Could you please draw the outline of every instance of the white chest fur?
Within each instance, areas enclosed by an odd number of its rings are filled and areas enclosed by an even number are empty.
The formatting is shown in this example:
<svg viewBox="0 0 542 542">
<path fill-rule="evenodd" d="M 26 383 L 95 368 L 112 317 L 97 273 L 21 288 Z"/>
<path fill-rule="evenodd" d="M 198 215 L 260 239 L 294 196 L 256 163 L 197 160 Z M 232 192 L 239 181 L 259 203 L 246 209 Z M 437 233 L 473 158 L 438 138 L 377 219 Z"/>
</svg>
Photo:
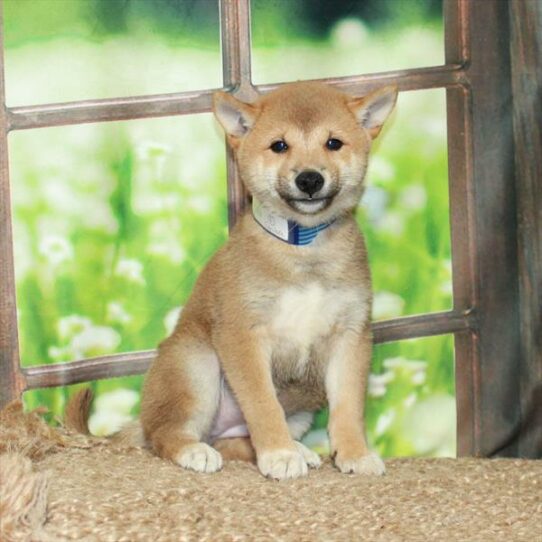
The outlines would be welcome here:
<svg viewBox="0 0 542 542">
<path fill-rule="evenodd" d="M 335 324 L 346 323 L 349 319 L 353 325 L 356 321 L 363 322 L 367 314 L 367 308 L 360 296 L 348 289 L 327 289 L 319 283 L 313 282 L 301 287 L 289 287 L 281 290 L 271 313 L 270 330 L 273 337 L 280 341 L 285 341 L 306 351 L 320 338 L 328 335 Z"/>
</svg>

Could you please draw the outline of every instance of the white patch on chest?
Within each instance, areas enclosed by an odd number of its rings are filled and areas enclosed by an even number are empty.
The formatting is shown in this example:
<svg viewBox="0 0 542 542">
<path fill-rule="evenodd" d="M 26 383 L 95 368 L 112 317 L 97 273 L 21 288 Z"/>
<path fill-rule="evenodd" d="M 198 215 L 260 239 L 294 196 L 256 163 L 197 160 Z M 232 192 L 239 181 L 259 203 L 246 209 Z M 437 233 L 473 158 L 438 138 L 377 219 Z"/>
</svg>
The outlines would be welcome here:
<svg viewBox="0 0 542 542">
<path fill-rule="evenodd" d="M 327 290 L 317 283 L 311 283 L 302 287 L 292 287 L 281 290 L 277 301 L 272 310 L 270 325 L 270 331 L 275 338 L 295 345 L 304 350 L 308 350 L 318 338 L 327 335 L 340 318 L 346 317 L 352 308 L 352 300 L 351 293 L 347 290 Z"/>
</svg>

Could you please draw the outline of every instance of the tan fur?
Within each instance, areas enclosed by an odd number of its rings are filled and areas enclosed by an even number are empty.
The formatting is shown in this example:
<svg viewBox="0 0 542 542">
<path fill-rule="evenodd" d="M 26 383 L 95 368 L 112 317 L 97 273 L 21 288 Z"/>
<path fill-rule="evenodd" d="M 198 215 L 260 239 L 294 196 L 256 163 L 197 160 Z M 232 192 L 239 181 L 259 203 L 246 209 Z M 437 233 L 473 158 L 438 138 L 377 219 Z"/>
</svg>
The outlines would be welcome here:
<svg viewBox="0 0 542 542">
<path fill-rule="evenodd" d="M 388 88 L 358 100 L 329 87 L 311 82 L 286 85 L 249 106 L 222 92 L 215 96 L 215 112 L 235 152 L 241 177 L 250 192 L 277 214 L 307 226 L 335 220 L 310 246 L 293 246 L 271 237 L 248 212 L 238 222 L 225 246 L 217 252 L 202 273 L 172 335 L 160 345 L 158 355 L 147 375 L 142 401 L 141 420 L 145 436 L 157 454 L 193 469 L 209 472 L 221 467 L 221 459 L 205 444 L 220 402 L 221 378 L 226 378 L 244 414 L 261 473 L 277 478 L 302 476 L 313 462 L 291 438 L 285 415 L 318 409 L 330 401 L 330 436 L 338 468 L 348 472 L 382 473 L 383 467 L 367 449 L 363 425 L 363 403 L 371 352 L 369 321 L 371 306 L 371 287 L 365 244 L 352 214 L 361 196 L 370 144 L 395 101 L 396 90 Z M 325 180 L 324 192 L 334 198 L 316 213 L 306 212 L 290 205 L 285 199 L 295 192 L 295 176 L 306 168 L 320 172 Z M 276 154 L 268 148 L 277 139 L 288 141 L 288 153 Z M 324 147 L 328 138 L 339 138 L 345 145 L 337 152 Z M 235 446 L 231 443 L 217 443 L 216 448 L 225 450 Z M 247 456 L 247 441 L 241 441 L 242 454 Z M 388 107 L 382 114 L 379 100 Z"/>
<path fill-rule="evenodd" d="M 68 400 L 64 416 L 64 423 L 67 428 L 83 434 L 89 435 L 88 420 L 90 414 L 90 410 L 93 397 L 93 394 L 90 388 L 85 388 L 78 391 Z"/>
<path fill-rule="evenodd" d="M 256 454 L 249 438 L 247 437 L 238 437 L 236 438 L 226 438 L 217 440 L 213 445 L 216 450 L 220 452 L 224 460 L 237 460 L 254 463 L 256 462 Z"/>
</svg>

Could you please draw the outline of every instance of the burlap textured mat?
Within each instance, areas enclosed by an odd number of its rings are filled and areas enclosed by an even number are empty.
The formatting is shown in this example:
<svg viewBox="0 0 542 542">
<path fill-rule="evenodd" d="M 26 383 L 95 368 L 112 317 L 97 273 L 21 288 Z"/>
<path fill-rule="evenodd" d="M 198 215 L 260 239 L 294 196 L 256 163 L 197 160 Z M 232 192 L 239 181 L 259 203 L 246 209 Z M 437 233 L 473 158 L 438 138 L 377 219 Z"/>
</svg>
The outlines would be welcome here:
<svg viewBox="0 0 542 542">
<path fill-rule="evenodd" d="M 380 479 L 340 474 L 328 463 L 304 479 L 281 483 L 265 480 L 252 465 L 229 462 L 219 474 L 205 475 L 187 472 L 140 449 L 116 448 L 102 441 L 47 428 L 35 415 L 22 415 L 13 404 L 11 410 L 0 414 L 0 468 L 1 479 L 0 498 L 1 540 L 58 541 L 66 540 L 101 541 L 232 541 L 236 540 L 335 541 L 530 541 L 542 541 L 542 461 L 515 460 L 435 459 L 396 459 L 386 461 L 388 474 Z"/>
</svg>

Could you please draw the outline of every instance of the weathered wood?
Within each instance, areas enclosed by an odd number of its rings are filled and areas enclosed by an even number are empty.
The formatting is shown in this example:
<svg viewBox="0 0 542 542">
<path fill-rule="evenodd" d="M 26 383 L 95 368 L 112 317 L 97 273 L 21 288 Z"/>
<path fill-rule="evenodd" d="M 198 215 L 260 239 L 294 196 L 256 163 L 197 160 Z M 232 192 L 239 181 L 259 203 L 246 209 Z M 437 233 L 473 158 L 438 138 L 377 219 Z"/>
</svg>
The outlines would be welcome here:
<svg viewBox="0 0 542 542">
<path fill-rule="evenodd" d="M 463 311 L 475 308 L 477 303 L 476 284 L 476 264 L 474 186 L 472 171 L 472 118 L 470 108 L 470 90 L 467 83 L 466 82 L 447 88 L 448 177 L 450 209 L 453 289 L 454 309 Z M 474 330 L 467 330 L 454 336 L 455 352 L 455 367 L 457 426 L 457 452 L 459 456 L 471 455 L 475 453 L 475 434 L 479 433 L 480 419 L 480 409 L 478 404 L 479 374 L 479 358 L 477 346 L 477 338 Z M 445 41 L 445 59 L 447 64 L 457 64 L 464 67 L 468 66 L 470 50 L 468 27 L 468 4 L 463 0 L 447 0 L 444 5 Z"/>
<path fill-rule="evenodd" d="M 420 90 L 455 86 L 466 82 L 464 68 L 461 64 L 449 63 L 440 66 L 383 72 L 370 74 L 319 79 L 318 81 L 335 87 L 344 92 L 361 96 L 371 91 L 386 85 L 397 85 L 399 91 L 405 91 Z M 256 88 L 259 93 L 265 93 L 273 91 L 283 83 L 259 85 Z"/>
<path fill-rule="evenodd" d="M 141 374 L 145 373 L 156 355 L 156 350 L 134 352 L 110 355 L 64 363 L 27 367 L 22 369 L 25 376 L 27 389 L 64 386 L 72 384 L 96 380 Z"/>
<path fill-rule="evenodd" d="M 88 123 L 159 117 L 207 112 L 211 110 L 211 101 L 214 90 L 203 91 L 127 97 L 48 104 L 31 106 L 21 106 L 8 109 L 8 124 L 9 130 L 18 130 Z"/>
<path fill-rule="evenodd" d="M 246 99 L 272 91 L 279 86 L 278 84 L 253 86 L 246 84 L 242 85 L 234 78 L 238 76 L 236 65 L 231 64 L 232 75 L 224 78 L 224 85 L 222 89 L 182 92 L 178 93 L 79 101 L 8 108 L 8 130 L 18 130 L 87 123 L 114 121 L 201 113 L 211 111 L 213 93 L 217 90 L 233 91 L 240 98 Z M 448 65 L 444 66 L 386 72 L 356 76 L 329 78 L 321 81 L 353 94 L 361 95 L 378 87 L 396 83 L 401 91 L 455 86 L 465 80 L 465 74 L 462 66 Z M 224 32 L 230 27 L 224 27 Z"/>
<path fill-rule="evenodd" d="M 473 454 L 481 456 L 516 456 L 518 452 L 518 437 L 520 426 L 520 397 L 518 363 L 520 358 L 518 286 L 516 200 L 514 181 L 514 146 L 512 124 L 512 104 L 509 43 L 510 37 L 508 3 L 497 0 L 485 0 L 481 2 L 467 2 L 470 49 L 467 76 L 470 86 L 469 112 L 473 121 L 470 128 L 471 152 L 466 154 L 471 161 L 474 215 L 472 227 L 476 272 L 474 288 L 475 306 L 478 318 L 478 335 L 473 345 L 480 362 L 474 369 L 474 407 L 477 411 L 476 418 Z"/>
<path fill-rule="evenodd" d="M 258 95 L 251 82 L 251 49 L 250 0 L 220 0 L 220 11 L 223 81 L 225 88 L 233 88 L 233 93 L 241 100 L 251 101 Z M 232 149 L 226 144 L 227 193 L 228 197 L 228 219 L 230 230 L 234 226 L 238 218 L 244 211 L 248 202 L 248 193 L 239 176 Z"/>
<path fill-rule="evenodd" d="M 8 157 L 7 134 L 7 118 L 5 104 L 4 73 L 2 18 L 2 14 L 0 9 L 0 407 L 9 401 L 18 397 L 24 388 L 24 379 L 19 368 L 19 361 L 15 285 L 13 254 L 11 204 Z"/>
<path fill-rule="evenodd" d="M 145 373 L 157 352 L 153 350 L 145 351 L 108 355 L 95 358 L 48 365 L 39 365 L 27 367 L 22 370 L 26 378 L 26 384 L 28 389 L 60 386 L 101 379 Z M 406 339 L 458 332 L 463 332 L 470 329 L 475 329 L 476 323 L 473 315 L 468 313 L 464 314 L 451 311 L 413 316 L 373 323 L 373 331 L 375 343 L 391 342 Z"/>
<path fill-rule="evenodd" d="M 521 457 L 542 458 L 542 452 L 542 3 L 538 0 L 511 0 L 510 5 L 512 78 L 516 173 L 516 183 L 518 218 L 518 240 L 521 334 L 521 355 L 516 366 L 520 376 L 521 404 L 521 415 L 522 419 L 518 451 Z"/>
</svg>

